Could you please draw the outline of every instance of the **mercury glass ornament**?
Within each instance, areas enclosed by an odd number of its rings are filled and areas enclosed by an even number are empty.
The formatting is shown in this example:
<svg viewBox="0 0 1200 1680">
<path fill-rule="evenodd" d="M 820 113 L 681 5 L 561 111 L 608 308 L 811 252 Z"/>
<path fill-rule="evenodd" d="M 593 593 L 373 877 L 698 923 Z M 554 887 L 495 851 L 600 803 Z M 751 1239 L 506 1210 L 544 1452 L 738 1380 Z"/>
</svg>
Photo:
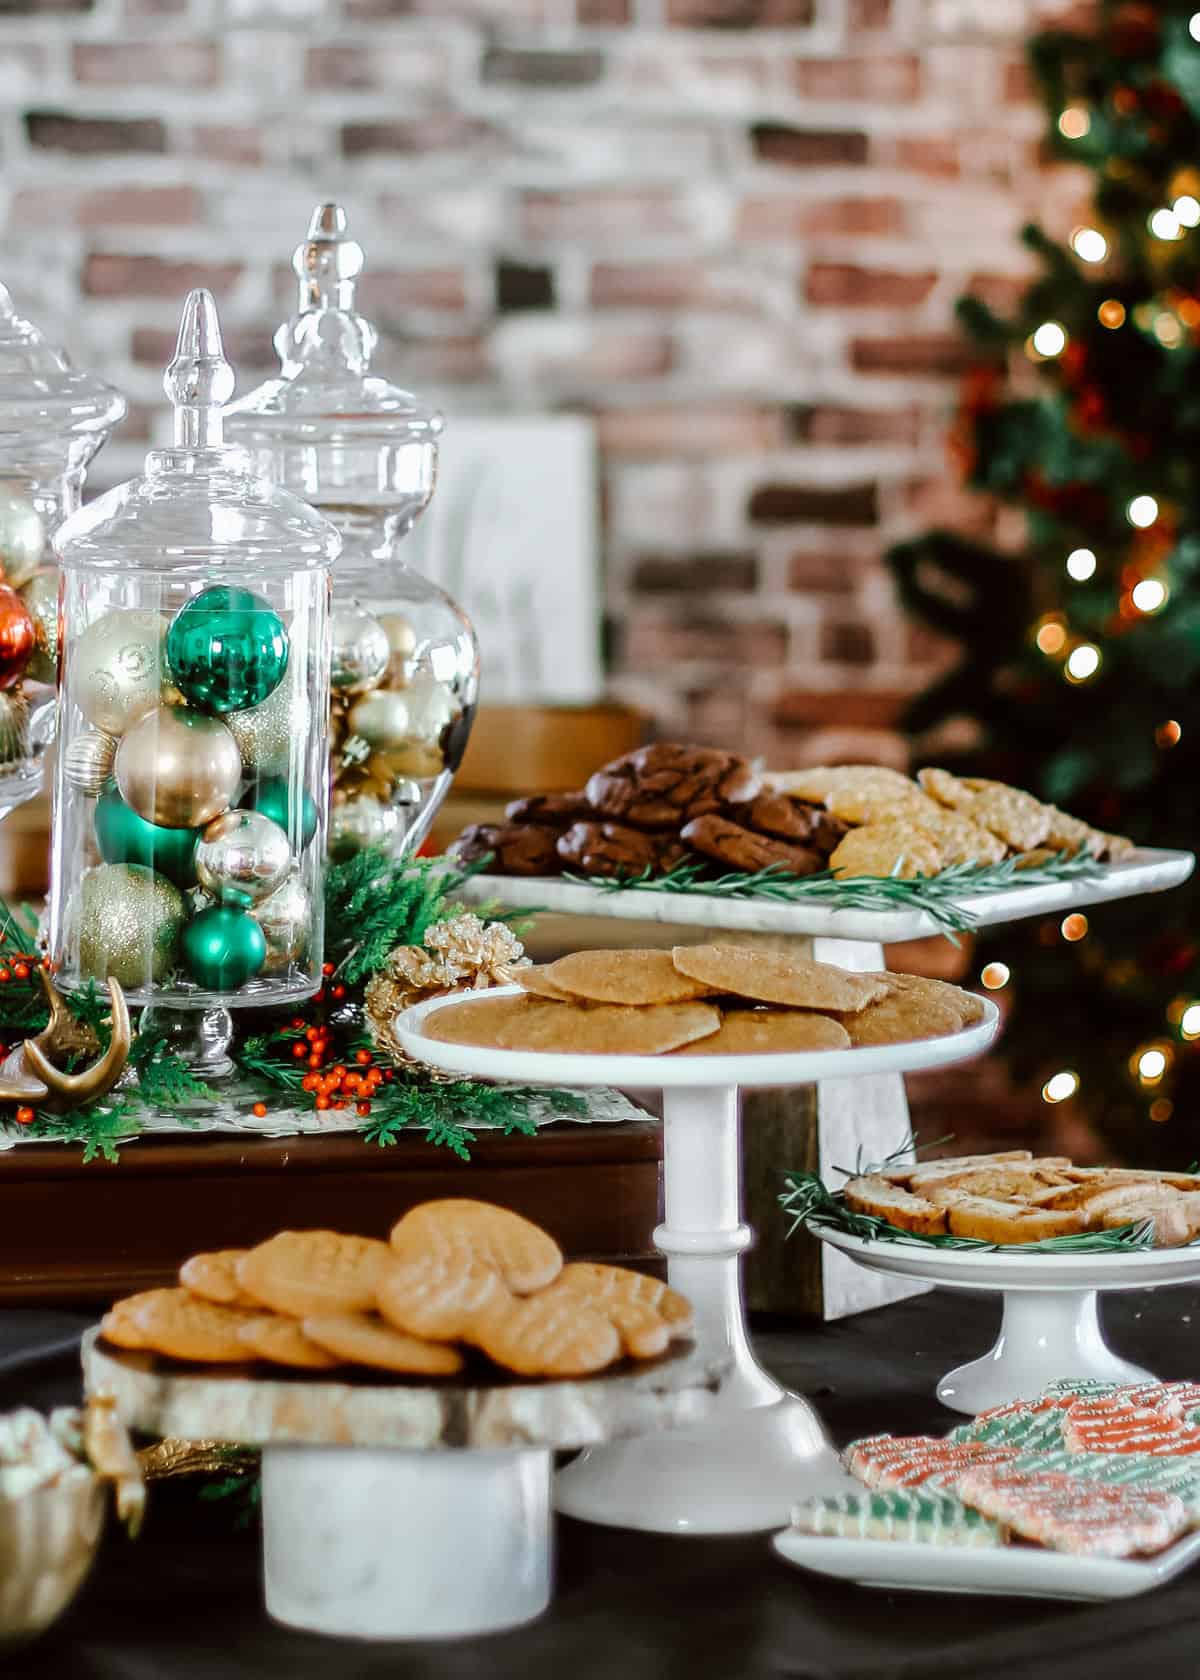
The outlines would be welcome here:
<svg viewBox="0 0 1200 1680">
<path fill-rule="evenodd" d="M 250 448 L 264 473 L 315 503 L 336 525 L 343 539 L 342 556 L 333 574 L 338 615 L 365 613 L 382 627 L 390 645 L 385 669 L 377 682 L 352 661 L 334 662 L 334 784 L 355 798 L 365 776 L 353 719 L 363 700 L 433 684 L 447 717 L 439 727 L 401 733 L 383 720 L 398 715 L 385 705 L 365 713 L 389 739 L 366 741 L 365 782 L 395 811 L 386 842 L 398 855 L 417 847 L 426 835 L 464 750 L 478 695 L 478 654 L 473 630 L 465 615 L 444 591 L 402 563 L 399 546 L 433 495 L 442 422 L 437 413 L 372 369 L 378 334 L 355 310 L 355 288 L 364 260 L 362 249 L 348 234 L 345 214 L 337 204 L 319 204 L 292 262 L 298 283 L 297 313 L 275 334 L 281 372 L 226 410 L 228 433 Z M 417 801 L 409 797 L 414 780 L 421 791 Z M 362 823 L 364 833 L 379 829 L 374 821 Z"/>
<path fill-rule="evenodd" d="M 322 902 L 323 843 L 306 844 L 310 809 L 319 837 L 328 779 L 329 566 L 341 546 L 334 527 L 302 502 L 255 473 L 247 454 L 223 442 L 221 413 L 234 388 L 212 297 L 199 290 L 186 299 L 176 353 L 163 382 L 174 409 L 174 443 L 147 456 L 145 472 L 77 512 L 55 538 L 62 571 L 62 750 L 56 787 L 49 940 L 59 983 L 70 988 L 85 978 L 78 917 L 70 910 L 80 864 L 101 855 L 107 869 L 138 870 L 179 897 L 176 959 L 167 965 L 122 954 L 122 977 L 131 1000 L 203 1076 L 228 1071 L 229 1006 L 282 1005 L 308 998 L 321 984 L 322 937 L 318 915 L 304 957 L 282 972 L 264 977 L 265 939 L 241 903 L 268 893 L 294 868 L 314 905 Z M 290 792 L 278 815 L 240 808 L 266 765 Z M 88 973 L 102 967 L 103 925 L 92 928 Z M 113 787 L 95 788 L 114 738 Z"/>
<path fill-rule="evenodd" d="M 312 905 L 309 895 L 298 874 L 292 873 L 267 897 L 250 907 L 251 914 L 262 930 L 266 943 L 267 954 L 262 972 L 267 976 L 286 974 L 293 964 L 303 961 L 308 950 L 312 925 Z"/>
</svg>

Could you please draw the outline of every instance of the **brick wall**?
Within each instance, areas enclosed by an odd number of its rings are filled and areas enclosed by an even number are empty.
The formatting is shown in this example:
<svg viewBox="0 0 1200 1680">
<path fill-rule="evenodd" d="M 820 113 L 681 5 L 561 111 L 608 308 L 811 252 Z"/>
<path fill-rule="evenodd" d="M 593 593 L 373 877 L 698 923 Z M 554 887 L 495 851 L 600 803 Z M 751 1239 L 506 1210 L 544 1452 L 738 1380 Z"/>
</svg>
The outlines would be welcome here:
<svg viewBox="0 0 1200 1680">
<path fill-rule="evenodd" d="M 317 197 L 341 197 L 369 254 L 363 305 L 393 339 L 388 368 L 454 413 L 575 409 L 595 416 L 602 455 L 613 690 L 652 708 L 668 729 L 772 752 L 779 763 L 855 749 L 895 759 L 897 707 L 936 670 L 945 650 L 898 615 L 879 555 L 888 541 L 935 518 L 987 519 L 957 491 L 945 466 L 942 432 L 963 351 L 952 333 L 951 302 L 968 285 L 1004 300 L 1024 272 L 1015 233 L 1030 213 L 1066 220 L 1080 183 L 1037 170 L 1041 115 L 1030 105 L 1020 49 L 1040 0 L 5 0 L 0 9 L 0 150 L 6 238 L 0 273 L 24 307 L 131 397 L 131 420 L 97 467 L 105 483 L 138 468 L 185 288 L 203 282 L 216 292 L 243 389 L 275 365 L 269 338 L 292 298 L 288 260 Z"/>
</svg>

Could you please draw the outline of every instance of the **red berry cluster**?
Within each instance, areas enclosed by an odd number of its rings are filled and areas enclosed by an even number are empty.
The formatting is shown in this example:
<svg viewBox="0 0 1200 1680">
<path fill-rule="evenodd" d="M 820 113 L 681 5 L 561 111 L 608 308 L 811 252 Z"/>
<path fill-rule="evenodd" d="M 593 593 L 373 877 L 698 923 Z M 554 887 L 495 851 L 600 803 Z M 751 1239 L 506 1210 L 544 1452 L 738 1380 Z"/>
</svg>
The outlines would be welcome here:
<svg viewBox="0 0 1200 1680">
<path fill-rule="evenodd" d="M 36 969 L 50 969 L 49 958 L 36 953 L 19 952 L 6 956 L 0 961 L 0 984 L 9 984 L 13 982 L 28 982 Z M 31 1106 L 21 1105 L 16 1109 L 14 1117 L 16 1124 L 29 1125 L 36 1119 L 35 1111 Z M 0 1060 L 9 1054 L 10 1046 L 0 1042 Z M 0 944 L 5 943 L 7 936 L 0 931 Z"/>
<path fill-rule="evenodd" d="M 394 1081 L 394 1068 L 376 1064 L 372 1051 L 362 1047 L 353 1052 L 353 1066 L 335 1059 L 339 1053 L 335 1027 L 324 1021 L 311 1024 L 302 1016 L 296 1016 L 284 1031 L 286 1036 L 296 1035 L 291 1052 L 294 1059 L 308 1068 L 300 1087 L 313 1095 L 315 1110 L 344 1110 L 353 1102 L 358 1117 L 370 1116 L 372 1101 L 381 1085 Z M 329 984 L 335 966 L 327 962 L 323 967 L 325 982 L 314 996 L 313 1003 L 320 1004 L 327 999 L 335 1003 L 344 1002 L 348 989 L 341 983 Z"/>
</svg>

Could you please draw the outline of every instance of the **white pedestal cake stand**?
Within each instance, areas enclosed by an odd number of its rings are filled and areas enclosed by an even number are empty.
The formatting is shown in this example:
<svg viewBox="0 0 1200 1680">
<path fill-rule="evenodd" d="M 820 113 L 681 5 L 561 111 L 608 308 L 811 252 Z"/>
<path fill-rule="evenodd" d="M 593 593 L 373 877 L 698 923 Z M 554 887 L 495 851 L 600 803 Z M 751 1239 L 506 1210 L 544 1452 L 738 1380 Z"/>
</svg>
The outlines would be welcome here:
<svg viewBox="0 0 1200 1680">
<path fill-rule="evenodd" d="M 1100 1292 L 1151 1288 L 1200 1280 L 1200 1245 L 1117 1254 L 1023 1253 L 1018 1249 L 990 1251 L 945 1249 L 865 1240 L 833 1229 L 811 1226 L 812 1233 L 862 1266 L 944 1288 L 1000 1291 L 1004 1299 L 1001 1331 L 990 1352 L 945 1374 L 936 1385 L 937 1398 L 949 1408 L 971 1414 L 1017 1399 L 1033 1397 L 1058 1378 L 1092 1378 L 1120 1382 L 1150 1379 L 1154 1374 L 1117 1356 L 1105 1343 L 1096 1302 Z"/>
<path fill-rule="evenodd" d="M 586 1453 L 558 1477 L 557 1509 L 592 1521 L 659 1532 L 738 1533 L 781 1527 L 798 1497 L 847 1484 L 815 1411 L 805 1400 L 785 1392 L 757 1363 L 750 1348 L 742 1301 L 739 1258 L 753 1238 L 741 1215 L 738 1088 L 781 1087 L 934 1067 L 964 1060 L 988 1048 L 999 1016 L 989 1001 L 983 1021 L 949 1037 L 845 1050 L 761 1055 L 693 1057 L 557 1054 L 497 1050 L 437 1041 L 423 1032 L 429 1016 L 459 996 L 417 1004 L 399 1017 L 395 1028 L 404 1050 L 435 1067 L 475 1077 L 571 1087 L 606 1081 L 625 1087 L 658 1088 L 664 1092 L 664 1223 L 653 1233 L 657 1247 L 668 1256 L 670 1282 L 695 1304 L 698 1353 L 732 1359 L 732 1377 L 723 1385 L 712 1423 L 653 1443 L 629 1443 Z"/>
<path fill-rule="evenodd" d="M 281 1623 L 325 1634 L 366 1639 L 442 1638 L 492 1632 L 529 1621 L 546 1610 L 552 1590 L 551 1454 L 631 1434 L 690 1425 L 708 1414 L 728 1363 L 688 1350 L 590 1379 L 536 1382 L 465 1376 L 433 1381 L 372 1374 L 360 1379 L 256 1368 L 186 1365 L 112 1347 L 92 1331 L 83 1342 L 87 1393 L 112 1395 L 127 1426 L 156 1435 L 261 1446 L 265 1600 L 268 1612 Z"/>
</svg>

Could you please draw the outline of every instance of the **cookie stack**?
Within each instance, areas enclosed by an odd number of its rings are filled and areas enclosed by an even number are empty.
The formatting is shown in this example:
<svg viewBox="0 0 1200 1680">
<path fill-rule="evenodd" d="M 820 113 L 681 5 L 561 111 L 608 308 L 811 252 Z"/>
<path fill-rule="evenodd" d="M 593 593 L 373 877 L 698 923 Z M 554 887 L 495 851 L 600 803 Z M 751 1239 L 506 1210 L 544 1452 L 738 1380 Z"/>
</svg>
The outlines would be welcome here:
<svg viewBox="0 0 1200 1680">
<path fill-rule="evenodd" d="M 659 743 L 625 754 L 593 773 L 582 792 L 536 796 L 508 805 L 505 823 L 472 825 L 452 843 L 448 851 L 464 864 L 490 856 L 496 873 L 529 876 L 570 873 L 606 877 L 665 872 L 688 857 L 707 859 L 717 872 L 756 872 L 771 865 L 799 876 L 823 871 L 845 828 L 821 803 L 766 788 L 761 773 L 739 755 L 704 747 Z"/>
<path fill-rule="evenodd" d="M 692 1330 L 689 1301 L 654 1278 L 594 1262 L 566 1264 L 555 1242 L 542 1228 L 504 1208 L 461 1198 L 420 1204 L 398 1222 L 387 1241 L 324 1230 L 283 1231 L 252 1249 L 197 1254 L 183 1264 L 178 1288 L 155 1289 L 117 1301 L 100 1327 L 109 1343 L 185 1361 L 229 1365 L 255 1361 L 310 1371 L 352 1365 L 427 1378 L 452 1377 L 464 1369 L 464 1350 L 476 1349 L 492 1363 L 491 1381 L 503 1371 L 525 1377 L 568 1378 L 595 1374 L 625 1359 L 653 1359 Z"/>
<path fill-rule="evenodd" d="M 905 975 L 849 972 L 832 965 L 739 945 L 711 944 L 661 950 L 620 950 L 579 952 L 515 972 L 522 993 L 465 1000 L 439 1008 L 424 1022 L 424 1034 L 439 1041 L 511 1050 L 580 1054 L 681 1055 L 792 1053 L 909 1041 L 954 1033 L 983 1017 L 981 999 L 945 982 Z"/>
</svg>

